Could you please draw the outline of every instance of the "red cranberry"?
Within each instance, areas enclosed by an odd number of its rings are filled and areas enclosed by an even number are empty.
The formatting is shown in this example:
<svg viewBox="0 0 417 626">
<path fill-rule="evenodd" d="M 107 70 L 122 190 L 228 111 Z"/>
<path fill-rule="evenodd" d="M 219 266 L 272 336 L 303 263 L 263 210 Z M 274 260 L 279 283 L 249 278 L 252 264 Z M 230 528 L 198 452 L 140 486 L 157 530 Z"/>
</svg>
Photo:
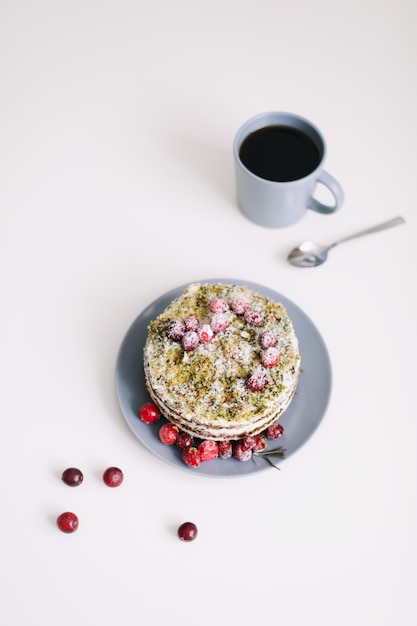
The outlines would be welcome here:
<svg viewBox="0 0 417 626">
<path fill-rule="evenodd" d="M 200 342 L 205 343 L 209 343 L 211 340 L 213 336 L 213 331 L 210 325 L 208 324 L 204 324 L 200 326 L 199 327 L 197 331 L 197 332 Z"/>
<path fill-rule="evenodd" d="M 267 329 L 262 332 L 259 337 L 259 343 L 261 347 L 261 348 L 266 349 L 272 346 L 275 346 L 277 342 L 277 338 L 275 334 L 270 330 Z"/>
<path fill-rule="evenodd" d="M 245 299 L 240 298 L 236 298 L 232 303 L 231 307 L 232 307 L 233 312 L 237 315 L 243 316 L 245 312 L 248 308 L 249 306 Z"/>
<path fill-rule="evenodd" d="M 169 338 L 175 341 L 180 341 L 185 331 L 185 327 L 184 323 L 178 320 L 172 320 L 168 325 L 166 333 Z"/>
<path fill-rule="evenodd" d="M 280 356 L 279 350 L 275 347 L 269 347 L 262 353 L 261 358 L 262 364 L 266 367 L 273 367 L 278 363 Z"/>
<path fill-rule="evenodd" d="M 198 451 L 200 455 L 202 461 L 208 461 L 212 460 L 218 456 L 218 445 L 216 441 L 210 440 L 203 440 L 198 447 Z"/>
<path fill-rule="evenodd" d="M 83 473 L 79 469 L 71 467 L 65 470 L 62 475 L 62 479 L 64 483 L 70 486 L 79 486 L 83 481 Z"/>
<path fill-rule="evenodd" d="M 139 411 L 139 415 L 143 422 L 147 424 L 151 424 L 157 421 L 160 417 L 160 412 L 157 406 L 152 402 L 148 402 L 141 406 Z"/>
<path fill-rule="evenodd" d="M 227 459 L 231 458 L 232 454 L 232 445 L 230 441 L 220 441 L 218 444 L 218 451 L 219 457 L 223 459 Z"/>
<path fill-rule="evenodd" d="M 183 449 L 190 447 L 194 445 L 194 440 L 193 436 L 188 433 L 181 431 L 178 434 L 177 441 L 176 439 L 176 444 L 178 448 Z"/>
<path fill-rule="evenodd" d="M 266 434 L 269 439 L 277 439 L 281 437 L 284 431 L 284 429 L 282 425 L 278 423 L 275 423 L 267 428 Z"/>
<path fill-rule="evenodd" d="M 196 317 L 194 316 L 188 316 L 184 321 L 185 329 L 188 331 L 195 331 L 198 329 L 199 323 Z"/>
<path fill-rule="evenodd" d="M 124 476 L 122 470 L 116 467 L 108 467 L 103 474 L 103 480 L 105 484 L 109 487 L 117 487 L 121 485 L 123 481 Z"/>
<path fill-rule="evenodd" d="M 233 449 L 233 457 L 240 461 L 245 461 L 249 460 L 252 456 L 252 450 L 246 447 L 242 442 L 237 442 L 239 443 L 236 443 Z"/>
<path fill-rule="evenodd" d="M 226 312 L 228 308 L 228 304 L 226 300 L 218 298 L 213 298 L 215 299 L 212 299 L 209 306 L 210 306 L 210 310 L 214 313 L 221 312 Z"/>
<path fill-rule="evenodd" d="M 260 370 L 255 372 L 247 379 L 246 383 L 250 390 L 254 392 L 260 391 L 266 387 L 269 381 L 266 372 Z"/>
<path fill-rule="evenodd" d="M 253 449 L 255 451 L 261 451 L 265 449 L 267 445 L 267 441 L 264 435 L 260 434 L 255 437 L 255 445 Z"/>
<path fill-rule="evenodd" d="M 201 455 L 196 447 L 192 446 L 184 449 L 182 454 L 182 458 L 186 465 L 193 468 L 196 468 L 200 466 L 202 462 Z"/>
<path fill-rule="evenodd" d="M 210 325 L 215 334 L 225 330 L 229 324 L 229 320 L 227 314 L 220 312 L 216 312 L 211 316 Z"/>
<path fill-rule="evenodd" d="M 60 530 L 65 533 L 72 533 L 76 531 L 78 527 L 79 523 L 78 516 L 71 512 L 65 512 L 58 516 L 57 521 L 57 525 Z"/>
<path fill-rule="evenodd" d="M 162 425 L 159 431 L 159 437 L 162 442 L 166 445 L 172 445 L 176 442 L 178 438 L 179 432 L 178 428 L 174 425 L 170 423 L 165 423 L 167 424 Z"/>
<path fill-rule="evenodd" d="M 260 311 L 255 309 L 247 309 L 244 314 L 244 318 L 247 323 L 252 326 L 260 326 L 263 322 L 264 318 L 264 314 Z"/>
<path fill-rule="evenodd" d="M 256 441 L 255 437 L 250 435 L 247 435 L 249 436 L 245 436 L 242 440 L 242 443 L 245 447 L 250 449 L 250 450 L 254 449 Z"/>
<path fill-rule="evenodd" d="M 199 343 L 199 339 L 198 335 L 196 331 L 186 331 L 182 339 L 182 345 L 185 351 L 192 351 L 196 349 L 198 347 Z"/>
<path fill-rule="evenodd" d="M 197 537 L 198 531 L 197 526 L 192 522 L 185 522 L 180 525 L 177 531 L 178 536 L 180 540 L 187 542 L 193 541 Z"/>
</svg>

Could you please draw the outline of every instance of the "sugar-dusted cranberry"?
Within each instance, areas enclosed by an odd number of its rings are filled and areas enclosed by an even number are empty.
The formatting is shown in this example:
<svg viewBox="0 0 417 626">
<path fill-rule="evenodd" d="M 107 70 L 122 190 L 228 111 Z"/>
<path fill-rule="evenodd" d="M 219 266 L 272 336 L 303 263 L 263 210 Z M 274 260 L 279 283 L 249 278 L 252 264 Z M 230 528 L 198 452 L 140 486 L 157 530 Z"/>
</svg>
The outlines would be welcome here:
<svg viewBox="0 0 417 626">
<path fill-rule="evenodd" d="M 227 459 L 231 458 L 232 454 L 232 445 L 230 441 L 222 441 L 218 442 L 218 451 L 219 457 L 223 459 Z"/>
<path fill-rule="evenodd" d="M 233 457 L 238 460 L 241 461 L 245 461 L 249 460 L 252 456 L 252 450 L 244 445 L 243 442 L 239 441 L 234 445 L 233 450 Z"/>
<path fill-rule="evenodd" d="M 196 331 L 186 331 L 182 339 L 182 345 L 185 351 L 192 351 L 196 349 L 200 343 L 198 335 Z"/>
<path fill-rule="evenodd" d="M 157 422 L 160 417 L 160 412 L 158 407 L 152 402 L 147 402 L 140 407 L 139 412 L 139 416 L 143 422 L 147 424 L 151 424 Z"/>
<path fill-rule="evenodd" d="M 276 347 L 272 346 L 263 351 L 261 356 L 262 364 L 266 367 L 274 367 L 278 363 L 280 356 L 279 350 Z"/>
<path fill-rule="evenodd" d="M 205 343 L 209 343 L 211 340 L 213 336 L 213 330 L 209 324 L 204 324 L 200 326 L 199 326 L 197 330 L 197 332 L 200 342 Z"/>
<path fill-rule="evenodd" d="M 259 337 L 259 343 L 261 347 L 261 348 L 266 349 L 272 346 L 275 346 L 277 342 L 277 338 L 275 334 L 271 330 L 267 329 L 262 332 Z"/>
<path fill-rule="evenodd" d="M 171 423 L 164 423 L 159 430 L 159 437 L 162 443 L 166 445 L 173 445 L 177 441 L 179 433 L 179 429 Z"/>
<path fill-rule="evenodd" d="M 192 522 L 185 522 L 180 525 L 177 531 L 178 536 L 180 540 L 187 542 L 193 541 L 197 537 L 198 531 L 196 524 Z"/>
<path fill-rule="evenodd" d="M 232 303 L 231 307 L 233 311 L 236 315 L 243 316 L 245 312 L 249 307 L 249 305 L 245 299 L 241 298 L 236 298 Z"/>
<path fill-rule="evenodd" d="M 198 319 L 194 316 L 188 316 L 184 321 L 184 323 L 186 331 L 197 331 L 199 324 Z"/>
<path fill-rule="evenodd" d="M 269 439 L 277 439 L 281 437 L 283 435 L 284 429 L 282 425 L 278 423 L 275 423 L 267 428 L 266 434 Z"/>
<path fill-rule="evenodd" d="M 185 327 L 184 323 L 179 320 L 172 320 L 168 325 L 166 333 L 169 338 L 175 341 L 181 341 L 182 336 L 183 336 L 185 331 Z"/>
<path fill-rule="evenodd" d="M 177 441 L 176 439 L 176 444 L 178 448 L 183 449 L 194 446 L 194 439 L 192 435 L 181 430 L 178 434 Z"/>
<path fill-rule="evenodd" d="M 124 477 L 122 470 L 117 467 L 112 466 L 106 469 L 103 475 L 103 480 L 106 485 L 113 488 L 121 485 L 123 481 Z"/>
<path fill-rule="evenodd" d="M 249 308 L 245 311 L 244 316 L 244 318 L 247 323 L 252 326 L 259 326 L 263 323 L 264 317 L 264 316 L 263 312 L 256 309 Z"/>
<path fill-rule="evenodd" d="M 65 533 L 72 533 L 76 531 L 79 525 L 79 520 L 76 514 L 72 512 L 64 512 L 58 516 L 57 520 L 57 525 L 60 530 Z"/>
<path fill-rule="evenodd" d="M 215 334 L 225 330 L 229 324 L 229 319 L 226 313 L 221 312 L 217 312 L 212 314 L 210 322 L 210 325 Z"/>
<path fill-rule="evenodd" d="M 266 387 L 269 381 L 268 376 L 263 370 L 257 370 L 247 379 L 246 383 L 250 390 L 254 392 L 260 391 Z"/>
<path fill-rule="evenodd" d="M 265 449 L 267 445 L 267 441 L 265 436 L 262 434 L 258 434 L 260 435 L 255 436 L 255 444 L 253 450 L 254 451 L 259 452 Z"/>
<path fill-rule="evenodd" d="M 213 313 L 220 312 L 225 312 L 228 310 L 229 306 L 226 300 L 218 298 L 215 298 L 210 301 L 210 306 L 209 304 L 210 309 Z"/>
<path fill-rule="evenodd" d="M 182 455 L 182 459 L 187 466 L 195 468 L 200 466 L 202 462 L 201 456 L 197 448 L 193 446 L 184 449 Z"/>
<path fill-rule="evenodd" d="M 252 450 L 253 449 L 254 449 L 256 441 L 255 437 L 250 435 L 246 435 L 242 440 L 242 444 L 246 447 Z"/>
<path fill-rule="evenodd" d="M 202 461 L 209 461 L 217 458 L 218 454 L 218 445 L 216 441 L 212 440 L 203 440 L 198 447 L 198 449 Z"/>
<path fill-rule="evenodd" d="M 70 486 L 79 486 L 83 481 L 83 473 L 77 468 L 72 467 L 65 470 L 62 475 L 62 479 L 64 483 Z"/>
</svg>

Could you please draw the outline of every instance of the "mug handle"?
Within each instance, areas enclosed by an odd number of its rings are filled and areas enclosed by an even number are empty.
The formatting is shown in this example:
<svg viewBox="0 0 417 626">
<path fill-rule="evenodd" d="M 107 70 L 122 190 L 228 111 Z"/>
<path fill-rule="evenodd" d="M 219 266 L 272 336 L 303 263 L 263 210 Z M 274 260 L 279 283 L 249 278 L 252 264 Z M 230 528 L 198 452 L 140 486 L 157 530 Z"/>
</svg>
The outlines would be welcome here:
<svg viewBox="0 0 417 626">
<path fill-rule="evenodd" d="M 338 182 L 329 174 L 326 171 L 322 170 L 315 183 L 320 183 L 326 186 L 332 194 L 335 200 L 334 206 L 325 205 L 312 197 L 309 199 L 308 208 L 317 212 L 324 214 L 330 214 L 341 208 L 344 200 L 344 193 L 342 188 Z"/>
</svg>

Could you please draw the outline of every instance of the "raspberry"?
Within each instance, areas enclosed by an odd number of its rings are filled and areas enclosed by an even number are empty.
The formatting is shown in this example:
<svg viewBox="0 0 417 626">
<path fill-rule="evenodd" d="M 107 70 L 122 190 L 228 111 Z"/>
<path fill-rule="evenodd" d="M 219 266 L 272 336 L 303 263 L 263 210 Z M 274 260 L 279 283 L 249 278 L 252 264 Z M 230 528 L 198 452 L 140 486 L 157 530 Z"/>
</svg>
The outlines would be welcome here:
<svg viewBox="0 0 417 626">
<path fill-rule="evenodd" d="M 151 424 L 157 421 L 160 417 L 160 412 L 157 406 L 153 402 L 148 402 L 141 406 L 139 412 L 139 416 L 146 424 Z"/>
<path fill-rule="evenodd" d="M 202 460 L 199 452 L 196 447 L 192 446 L 192 447 L 185 448 L 182 454 L 182 458 L 187 466 L 195 468 L 201 466 Z"/>
<path fill-rule="evenodd" d="M 185 327 L 184 323 L 178 320 L 172 320 L 169 324 L 166 331 L 167 336 L 171 339 L 175 341 L 180 341 L 185 331 Z"/>
<path fill-rule="evenodd" d="M 202 324 L 197 330 L 197 332 L 200 342 L 205 343 L 209 343 L 211 340 L 213 336 L 213 331 L 210 325 L 208 324 Z"/>
<path fill-rule="evenodd" d="M 182 345 L 185 351 L 192 351 L 196 349 L 198 347 L 199 343 L 199 338 L 197 332 L 193 331 L 186 331 L 183 337 L 182 338 Z"/>
<path fill-rule="evenodd" d="M 78 486 L 82 483 L 83 479 L 83 473 L 77 468 L 68 468 L 63 472 L 62 477 L 63 482 L 69 486 Z"/>
<path fill-rule="evenodd" d="M 249 306 L 247 302 L 244 299 L 240 298 L 236 298 L 232 303 L 232 308 L 233 312 L 237 315 L 244 315 L 245 311 L 247 310 Z"/>
<path fill-rule="evenodd" d="M 249 436 L 245 436 L 242 440 L 242 444 L 247 448 L 251 450 L 254 449 L 256 441 L 255 437 L 253 436 L 247 435 Z"/>
<path fill-rule="evenodd" d="M 174 425 L 170 423 L 165 423 L 167 424 L 162 425 L 159 431 L 159 437 L 162 443 L 166 445 L 172 445 L 176 442 L 178 438 L 179 432 L 178 428 Z"/>
<path fill-rule="evenodd" d="M 72 533 L 76 531 L 78 527 L 79 523 L 78 516 L 71 512 L 65 512 L 58 516 L 57 521 L 57 525 L 60 530 L 65 533 Z"/>
<path fill-rule="evenodd" d="M 232 454 L 232 445 L 230 441 L 220 441 L 218 444 L 218 451 L 219 457 L 223 459 L 227 459 L 231 458 Z"/>
<path fill-rule="evenodd" d="M 193 446 L 194 442 L 194 440 L 193 436 L 188 433 L 181 431 L 178 435 L 176 442 L 177 447 L 181 449 L 184 449 Z"/>
<path fill-rule="evenodd" d="M 178 536 L 180 540 L 187 542 L 193 541 L 197 537 L 198 531 L 197 526 L 192 522 L 185 522 L 180 525 L 177 531 Z"/>
<path fill-rule="evenodd" d="M 210 325 L 213 331 L 216 333 L 223 331 L 227 328 L 229 324 L 229 320 L 227 314 L 220 312 L 212 314 L 211 318 Z"/>
<path fill-rule="evenodd" d="M 197 318 L 193 316 L 188 316 L 184 321 L 184 325 L 186 330 L 189 331 L 197 331 L 199 324 Z"/>
<path fill-rule="evenodd" d="M 247 323 L 252 326 L 260 326 L 263 322 L 264 318 L 264 314 L 260 311 L 255 309 L 249 309 L 249 308 L 245 311 L 244 316 L 244 318 Z"/>
<path fill-rule="evenodd" d="M 246 383 L 250 390 L 254 392 L 259 391 L 266 387 L 269 381 L 266 372 L 262 371 L 263 370 L 258 370 L 251 375 L 247 380 Z"/>
<path fill-rule="evenodd" d="M 255 444 L 253 450 L 258 452 L 263 450 L 266 448 L 267 442 L 266 437 L 262 434 L 260 434 L 255 437 Z"/>
<path fill-rule="evenodd" d="M 218 445 L 215 441 L 211 440 L 203 440 L 198 447 L 198 451 L 200 455 L 202 461 L 208 461 L 212 460 L 218 456 Z"/>
<path fill-rule="evenodd" d="M 279 350 L 275 347 L 269 347 L 263 352 L 261 357 L 262 363 L 265 367 L 273 367 L 278 363 L 280 356 Z"/>
<path fill-rule="evenodd" d="M 106 485 L 113 488 L 120 486 L 122 484 L 124 476 L 122 470 L 116 467 L 110 467 L 105 470 L 103 476 L 103 480 Z"/>
<path fill-rule="evenodd" d="M 265 330 L 260 334 L 259 339 L 259 343 L 261 347 L 261 348 L 266 349 L 270 347 L 275 346 L 277 342 L 277 338 L 275 334 L 270 330 Z"/>
<path fill-rule="evenodd" d="M 213 299 L 212 299 L 209 306 L 210 306 L 210 310 L 214 313 L 219 312 L 226 312 L 229 307 L 227 301 L 223 299 L 215 298 Z"/>
<path fill-rule="evenodd" d="M 238 460 L 241 461 L 245 461 L 249 460 L 252 456 L 252 450 L 246 447 L 242 442 L 239 442 L 234 446 L 233 451 L 233 457 Z"/>
<path fill-rule="evenodd" d="M 281 424 L 277 423 L 275 423 L 267 428 L 266 434 L 269 439 L 277 439 L 281 437 L 284 431 L 284 429 Z"/>
</svg>

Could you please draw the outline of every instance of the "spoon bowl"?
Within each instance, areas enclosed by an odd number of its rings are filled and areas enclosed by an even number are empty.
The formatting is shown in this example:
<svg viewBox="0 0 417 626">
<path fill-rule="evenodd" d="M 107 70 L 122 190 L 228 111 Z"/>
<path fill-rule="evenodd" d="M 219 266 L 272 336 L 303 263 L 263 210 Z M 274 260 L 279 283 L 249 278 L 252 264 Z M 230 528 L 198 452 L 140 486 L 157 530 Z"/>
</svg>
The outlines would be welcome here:
<svg viewBox="0 0 417 626">
<path fill-rule="evenodd" d="M 290 252 L 288 256 L 288 261 L 292 264 L 299 267 L 314 267 L 320 265 L 326 261 L 330 247 L 326 247 L 311 241 L 306 241 Z"/>
<path fill-rule="evenodd" d="M 328 252 L 330 249 L 343 242 L 369 234 L 377 232 L 406 222 L 403 217 L 399 216 L 390 220 L 353 234 L 343 238 L 327 246 L 324 246 L 311 241 L 305 241 L 299 246 L 293 249 L 288 255 L 287 260 L 293 265 L 299 267 L 315 267 L 321 265 L 327 260 Z"/>
</svg>

